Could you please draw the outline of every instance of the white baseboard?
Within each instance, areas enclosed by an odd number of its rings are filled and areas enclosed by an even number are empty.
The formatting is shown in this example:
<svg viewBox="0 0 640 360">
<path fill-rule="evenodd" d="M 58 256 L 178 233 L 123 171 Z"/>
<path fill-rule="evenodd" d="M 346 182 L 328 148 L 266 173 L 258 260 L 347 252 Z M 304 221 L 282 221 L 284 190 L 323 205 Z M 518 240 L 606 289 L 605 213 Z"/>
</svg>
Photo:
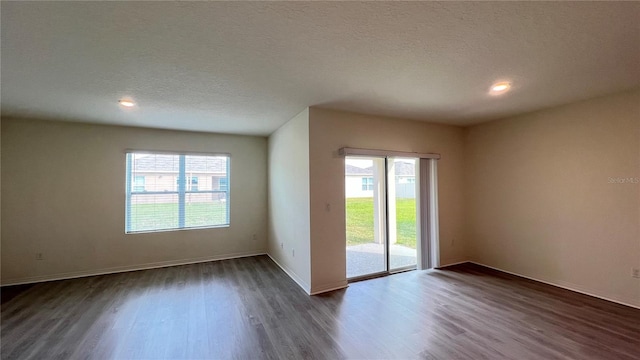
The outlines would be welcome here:
<svg viewBox="0 0 640 360">
<path fill-rule="evenodd" d="M 448 267 L 462 264 L 466 263 L 470 263 L 472 261 L 466 260 L 462 260 L 464 261 L 459 261 L 442 265 L 438 267 L 435 268 L 438 269 L 442 269 Z"/>
<path fill-rule="evenodd" d="M 308 284 L 301 279 L 291 270 L 281 264 L 273 257 L 267 252 L 267 256 L 277 265 L 299 286 L 309 295 L 316 295 L 322 293 L 340 289 L 348 287 L 348 284 L 346 280 L 336 283 L 324 285 L 312 290 Z"/>
<path fill-rule="evenodd" d="M 187 259 L 163 261 L 129 266 L 124 266 L 93 270 L 80 271 L 30 277 L 9 279 L 2 282 L 1 286 L 19 285 L 59 280 L 63 280 L 84 277 L 109 274 L 150 269 L 199 263 L 222 260 L 246 257 L 263 255 L 267 252 L 240 252 L 236 253 L 210 256 Z"/>
<path fill-rule="evenodd" d="M 341 289 L 346 288 L 349 286 L 347 280 L 345 279 L 344 281 L 334 282 L 336 283 L 327 284 L 320 286 L 316 288 L 311 291 L 310 295 L 315 295 L 323 293 Z"/>
<path fill-rule="evenodd" d="M 309 295 L 311 295 L 310 288 L 310 286 L 300 278 L 291 270 L 281 264 L 273 257 L 268 253 L 265 254 L 279 267 L 299 286 Z"/>
<path fill-rule="evenodd" d="M 472 261 L 467 262 L 471 263 L 498 271 L 513 275 L 535 281 L 556 287 L 568 290 L 586 295 L 608 301 L 627 306 L 634 308 L 640 309 L 640 306 L 624 301 L 613 299 L 603 296 L 594 294 L 584 290 L 578 289 L 572 286 L 562 285 L 555 283 L 528 276 L 505 270 L 484 264 L 478 262 Z M 454 264 L 448 265 L 450 266 Z"/>
</svg>

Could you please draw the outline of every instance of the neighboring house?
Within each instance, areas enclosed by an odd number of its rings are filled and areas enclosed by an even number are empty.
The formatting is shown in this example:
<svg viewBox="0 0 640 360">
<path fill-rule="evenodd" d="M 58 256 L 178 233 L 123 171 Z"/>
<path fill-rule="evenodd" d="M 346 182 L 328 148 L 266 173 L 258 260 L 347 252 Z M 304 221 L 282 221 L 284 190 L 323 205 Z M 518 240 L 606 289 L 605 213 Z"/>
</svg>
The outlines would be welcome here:
<svg viewBox="0 0 640 360">
<path fill-rule="evenodd" d="M 373 167 L 362 168 L 347 164 L 345 167 L 345 196 L 348 198 L 361 197 L 373 197 Z"/>
<path fill-rule="evenodd" d="M 139 203 L 145 202 L 145 193 L 154 192 L 157 196 L 158 192 L 166 192 L 166 202 L 177 202 L 179 162 L 176 155 L 160 155 L 154 154 L 150 155 L 137 156 L 133 161 L 131 170 L 132 176 L 132 194 L 140 194 L 135 201 Z M 226 201 L 226 193 L 213 193 L 209 191 L 228 191 L 227 163 L 225 158 L 198 156 L 191 156 L 186 159 L 185 165 L 187 174 L 186 189 L 187 202 L 201 202 L 215 200 Z M 149 201 L 157 201 L 157 197 L 153 198 L 149 197 Z M 204 193 L 194 193 L 199 191 L 207 191 Z"/>
<path fill-rule="evenodd" d="M 345 196 L 348 198 L 358 198 L 373 197 L 374 184 L 373 167 L 362 168 L 347 164 L 345 166 Z M 415 191 L 414 186 L 402 184 L 415 184 L 415 164 L 407 162 L 395 161 L 396 186 L 398 197 L 404 197 L 411 198 L 415 197 Z"/>
</svg>

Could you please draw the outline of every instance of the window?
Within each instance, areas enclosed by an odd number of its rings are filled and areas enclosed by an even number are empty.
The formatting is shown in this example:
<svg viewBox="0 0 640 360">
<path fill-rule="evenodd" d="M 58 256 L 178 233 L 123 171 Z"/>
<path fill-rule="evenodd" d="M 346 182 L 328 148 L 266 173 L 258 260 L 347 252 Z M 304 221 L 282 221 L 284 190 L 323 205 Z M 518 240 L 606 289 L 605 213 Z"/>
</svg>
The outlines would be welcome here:
<svg viewBox="0 0 640 360">
<path fill-rule="evenodd" d="M 363 177 L 362 180 L 362 191 L 372 191 L 373 189 L 373 177 Z"/>
<path fill-rule="evenodd" d="M 141 192 L 145 191 L 145 176 L 135 176 L 134 179 L 134 188 L 133 188 L 135 192 Z"/>
<path fill-rule="evenodd" d="M 219 190 L 224 191 L 226 191 L 228 186 L 227 185 L 227 178 L 219 178 L 218 181 Z"/>
<path fill-rule="evenodd" d="M 126 154 L 126 169 L 127 173 L 126 184 L 125 232 L 129 233 L 194 228 L 222 226 L 229 226 L 229 175 L 230 157 L 225 155 L 196 155 L 132 152 Z M 217 183 L 208 180 L 219 179 Z M 224 187 L 218 186 L 224 182 Z"/>
<path fill-rule="evenodd" d="M 198 189 L 198 177 L 195 177 L 189 176 L 186 184 L 187 184 L 187 190 L 192 191 L 197 191 Z M 176 177 L 176 187 L 177 189 L 180 185 L 180 177 Z"/>
<path fill-rule="evenodd" d="M 193 191 L 198 191 L 198 177 L 191 177 L 190 180 L 190 190 Z"/>
</svg>

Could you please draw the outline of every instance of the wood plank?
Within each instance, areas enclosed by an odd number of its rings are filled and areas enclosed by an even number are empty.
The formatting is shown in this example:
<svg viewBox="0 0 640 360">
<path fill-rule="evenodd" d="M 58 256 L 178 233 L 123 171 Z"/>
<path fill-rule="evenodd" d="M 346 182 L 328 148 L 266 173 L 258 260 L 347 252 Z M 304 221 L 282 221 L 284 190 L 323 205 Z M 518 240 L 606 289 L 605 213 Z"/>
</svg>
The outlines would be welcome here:
<svg viewBox="0 0 640 360">
<path fill-rule="evenodd" d="M 266 256 L 252 257 L 44 283 L 3 289 L 0 339 L 2 359 L 87 359 L 92 358 L 215 359 L 302 359 L 384 358 L 473 359 L 640 359 L 640 310 L 631 308 L 471 264 L 465 264 L 430 272 L 413 271 L 351 284 L 349 288 L 309 297 Z"/>
</svg>

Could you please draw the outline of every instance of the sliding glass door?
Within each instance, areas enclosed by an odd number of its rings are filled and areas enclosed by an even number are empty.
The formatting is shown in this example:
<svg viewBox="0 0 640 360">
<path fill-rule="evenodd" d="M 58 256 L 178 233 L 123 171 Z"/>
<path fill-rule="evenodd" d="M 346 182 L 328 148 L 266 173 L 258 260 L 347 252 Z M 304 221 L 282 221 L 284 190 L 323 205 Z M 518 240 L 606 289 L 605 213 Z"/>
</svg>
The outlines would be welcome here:
<svg viewBox="0 0 640 360">
<path fill-rule="evenodd" d="M 417 218 L 417 200 L 418 189 L 416 179 L 418 160 L 409 158 L 373 157 L 349 157 L 345 158 L 346 237 L 347 263 L 347 278 L 354 279 L 416 268 Z"/>
<path fill-rule="evenodd" d="M 418 234 L 417 217 L 417 197 L 418 189 L 416 179 L 418 159 L 404 158 L 388 158 L 387 165 L 387 201 L 389 229 L 388 233 L 389 253 L 389 271 L 397 271 L 414 268 L 417 263 L 417 238 Z"/>
<path fill-rule="evenodd" d="M 387 266 L 385 188 L 385 158 L 348 157 L 345 162 L 346 229 L 347 253 L 347 278 L 354 278 L 387 272 Z"/>
</svg>

